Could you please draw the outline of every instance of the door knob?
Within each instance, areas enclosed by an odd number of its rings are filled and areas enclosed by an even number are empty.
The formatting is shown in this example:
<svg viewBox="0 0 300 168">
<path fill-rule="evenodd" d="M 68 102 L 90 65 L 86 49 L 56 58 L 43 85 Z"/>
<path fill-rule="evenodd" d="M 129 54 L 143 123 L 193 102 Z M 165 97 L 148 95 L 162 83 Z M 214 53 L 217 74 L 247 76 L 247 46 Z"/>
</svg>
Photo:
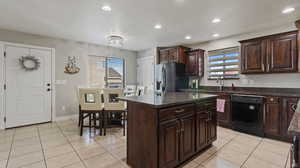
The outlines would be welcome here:
<svg viewBox="0 0 300 168">
<path fill-rule="evenodd" d="M 50 83 L 47 83 L 47 86 L 50 86 Z"/>
<path fill-rule="evenodd" d="M 50 89 L 49 87 L 47 90 L 48 92 L 52 90 Z"/>
</svg>

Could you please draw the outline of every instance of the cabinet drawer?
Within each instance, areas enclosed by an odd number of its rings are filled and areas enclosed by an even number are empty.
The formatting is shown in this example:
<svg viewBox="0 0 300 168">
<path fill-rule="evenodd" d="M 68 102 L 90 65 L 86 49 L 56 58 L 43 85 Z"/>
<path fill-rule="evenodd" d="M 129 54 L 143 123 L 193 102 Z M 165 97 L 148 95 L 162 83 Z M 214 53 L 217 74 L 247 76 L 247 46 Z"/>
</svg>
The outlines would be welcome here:
<svg viewBox="0 0 300 168">
<path fill-rule="evenodd" d="M 180 115 L 185 115 L 190 113 L 194 113 L 194 105 L 192 104 L 188 104 L 190 105 L 179 106 L 168 108 L 163 109 L 159 110 L 159 120 L 161 121 L 171 119 L 173 119 Z"/>
<path fill-rule="evenodd" d="M 215 100 L 213 101 L 209 101 L 198 103 L 196 105 L 196 112 L 204 112 L 208 110 L 209 108 L 209 110 L 213 110 L 216 109 L 216 102 Z"/>
<path fill-rule="evenodd" d="M 280 99 L 279 97 L 266 97 L 266 103 L 279 103 Z"/>
</svg>

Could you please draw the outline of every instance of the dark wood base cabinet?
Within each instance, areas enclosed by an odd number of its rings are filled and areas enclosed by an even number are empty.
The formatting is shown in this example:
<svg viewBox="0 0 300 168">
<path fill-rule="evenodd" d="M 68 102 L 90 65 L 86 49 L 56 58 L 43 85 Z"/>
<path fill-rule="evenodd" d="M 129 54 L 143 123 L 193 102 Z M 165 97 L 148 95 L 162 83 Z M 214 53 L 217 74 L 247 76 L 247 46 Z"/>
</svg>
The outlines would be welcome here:
<svg viewBox="0 0 300 168">
<path fill-rule="evenodd" d="M 128 114 L 127 159 L 127 163 L 133 168 L 175 168 L 191 158 L 205 148 L 211 145 L 217 138 L 217 130 L 216 99 L 214 98 L 199 102 L 162 108 L 157 109 L 150 105 L 132 102 L 128 102 Z"/>
</svg>

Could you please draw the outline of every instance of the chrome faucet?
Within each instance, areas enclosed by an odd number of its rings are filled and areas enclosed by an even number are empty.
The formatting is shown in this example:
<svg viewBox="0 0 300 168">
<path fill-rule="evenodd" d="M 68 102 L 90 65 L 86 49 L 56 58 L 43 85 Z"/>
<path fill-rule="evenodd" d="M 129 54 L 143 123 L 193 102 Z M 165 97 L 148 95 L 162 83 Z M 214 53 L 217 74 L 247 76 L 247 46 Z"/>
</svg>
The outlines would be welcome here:
<svg viewBox="0 0 300 168">
<path fill-rule="evenodd" d="M 220 84 L 219 89 L 219 91 L 223 91 L 224 87 L 224 77 L 220 77 L 219 79 L 218 77 L 216 83 Z"/>
</svg>

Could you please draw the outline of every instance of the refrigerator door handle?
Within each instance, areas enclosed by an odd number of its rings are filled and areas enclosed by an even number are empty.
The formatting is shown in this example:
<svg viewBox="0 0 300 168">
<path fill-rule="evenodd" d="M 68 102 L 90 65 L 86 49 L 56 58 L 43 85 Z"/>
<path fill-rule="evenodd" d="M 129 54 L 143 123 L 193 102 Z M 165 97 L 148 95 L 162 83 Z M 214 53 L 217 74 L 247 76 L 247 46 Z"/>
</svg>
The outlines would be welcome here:
<svg viewBox="0 0 300 168">
<path fill-rule="evenodd" d="M 166 74 L 166 70 L 164 66 L 162 69 L 162 71 L 163 83 L 162 88 L 162 92 L 165 92 L 167 84 Z"/>
</svg>

